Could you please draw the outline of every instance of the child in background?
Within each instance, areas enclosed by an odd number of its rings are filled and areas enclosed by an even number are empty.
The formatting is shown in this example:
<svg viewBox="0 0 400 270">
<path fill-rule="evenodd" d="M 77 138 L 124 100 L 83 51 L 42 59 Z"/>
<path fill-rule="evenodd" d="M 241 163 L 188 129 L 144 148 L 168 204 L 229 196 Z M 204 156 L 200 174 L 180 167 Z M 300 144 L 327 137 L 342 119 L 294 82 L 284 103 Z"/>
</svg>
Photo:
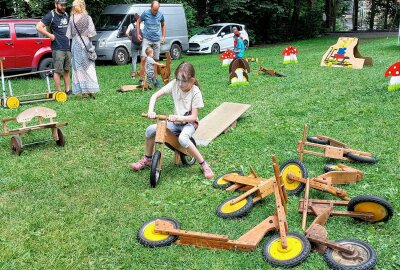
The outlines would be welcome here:
<svg viewBox="0 0 400 270">
<path fill-rule="evenodd" d="M 240 32 L 237 30 L 235 30 L 234 32 L 234 36 L 236 43 L 234 44 L 236 44 L 234 48 L 234 53 L 235 51 L 236 58 L 243 58 L 245 50 L 244 42 L 243 41 L 241 37 L 240 39 Z"/>
<path fill-rule="evenodd" d="M 155 104 L 158 98 L 165 94 L 172 95 L 174 103 L 174 115 L 169 115 L 167 127 L 173 134 L 179 134 L 179 142 L 183 147 L 188 149 L 189 154 L 197 160 L 201 166 L 205 178 L 211 179 L 215 176 L 210 166 L 204 159 L 199 151 L 196 147 L 190 140 L 198 125 L 198 113 L 199 109 L 204 107 L 202 95 L 195 77 L 195 71 L 193 65 L 187 62 L 183 62 L 176 68 L 175 75 L 176 78 L 152 95 L 149 103 L 148 114 L 148 118 L 153 119 L 157 116 L 154 110 Z M 130 168 L 136 171 L 142 170 L 146 167 L 151 165 L 153 149 L 155 142 L 156 128 L 156 124 L 152 124 L 146 129 L 145 136 L 146 147 L 145 152 L 145 156 L 137 162 L 130 165 Z"/>
<path fill-rule="evenodd" d="M 166 66 L 163 64 L 161 64 L 157 62 L 153 59 L 154 52 L 152 48 L 151 47 L 147 47 L 145 51 L 146 54 L 145 71 L 147 79 L 147 83 L 151 84 L 152 83 L 156 86 L 158 83 L 155 76 L 155 66 Z"/>
</svg>

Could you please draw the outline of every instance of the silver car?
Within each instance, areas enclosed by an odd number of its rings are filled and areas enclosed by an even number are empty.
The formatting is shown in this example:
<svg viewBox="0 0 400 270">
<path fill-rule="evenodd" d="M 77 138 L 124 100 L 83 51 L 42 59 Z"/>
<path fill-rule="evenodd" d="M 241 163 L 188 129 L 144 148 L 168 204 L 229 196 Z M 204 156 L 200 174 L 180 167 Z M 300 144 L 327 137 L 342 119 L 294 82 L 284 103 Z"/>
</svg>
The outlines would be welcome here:
<svg viewBox="0 0 400 270">
<path fill-rule="evenodd" d="M 126 64 L 129 60 L 131 56 L 131 42 L 125 34 L 127 28 L 132 21 L 134 12 L 141 15 L 144 11 L 150 9 L 150 4 L 120 4 L 107 6 L 96 23 L 97 36 L 92 41 L 95 46 L 98 60 L 112 60 L 115 64 L 120 65 Z M 188 38 L 187 23 L 185 13 L 182 4 L 161 4 L 159 11 L 164 14 L 166 29 L 166 34 L 165 43 L 161 45 L 161 53 L 170 52 L 173 59 L 179 59 L 183 51 L 187 51 L 189 47 L 188 42 Z"/>
</svg>

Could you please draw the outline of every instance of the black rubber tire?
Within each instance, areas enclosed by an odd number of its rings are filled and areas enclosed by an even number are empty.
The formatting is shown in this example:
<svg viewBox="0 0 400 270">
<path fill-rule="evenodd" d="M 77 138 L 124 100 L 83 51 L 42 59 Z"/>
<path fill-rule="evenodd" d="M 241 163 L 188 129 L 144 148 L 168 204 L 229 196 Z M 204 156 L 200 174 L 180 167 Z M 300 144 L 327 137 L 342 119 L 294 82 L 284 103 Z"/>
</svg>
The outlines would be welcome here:
<svg viewBox="0 0 400 270">
<path fill-rule="evenodd" d="M 182 54 L 182 50 L 181 46 L 177 43 L 173 43 L 171 46 L 170 51 L 170 55 L 172 59 L 178 59 L 180 58 Z"/>
<path fill-rule="evenodd" d="M 224 184 L 219 184 L 218 181 L 224 176 L 228 174 L 236 173 L 241 176 L 244 176 L 243 171 L 239 170 L 235 171 L 231 171 L 217 177 L 213 180 L 213 182 L 212 186 L 217 189 L 225 189 L 229 187 L 234 184 L 232 182 L 228 182 Z"/>
<path fill-rule="evenodd" d="M 373 157 L 366 156 L 362 156 L 354 153 L 348 153 L 344 155 L 344 156 L 354 161 L 359 162 L 373 164 L 377 162 L 377 159 Z"/>
<path fill-rule="evenodd" d="M 186 155 L 182 153 L 180 153 L 180 158 L 182 162 L 183 166 L 184 165 L 190 166 L 195 164 L 196 160 L 194 157 Z M 193 143 L 195 147 L 196 146 L 196 142 L 195 142 L 194 138 L 191 137 L 190 139 L 192 143 Z"/>
<path fill-rule="evenodd" d="M 38 71 L 50 70 L 54 68 L 53 62 L 53 58 L 49 57 L 48 57 L 41 60 L 38 67 Z M 47 74 L 48 73 L 44 72 L 39 74 L 42 79 L 45 79 Z"/>
<path fill-rule="evenodd" d="M 139 229 L 137 233 L 137 238 L 140 243 L 145 246 L 153 248 L 154 247 L 159 247 L 166 246 L 170 245 L 177 240 L 178 236 L 170 236 L 163 240 L 157 241 L 153 241 L 146 238 L 144 232 L 147 226 L 154 222 L 158 219 L 168 221 L 174 224 L 174 229 L 180 229 L 180 227 L 179 223 L 175 220 L 171 218 L 166 217 L 162 217 L 160 218 L 155 218 L 148 221 L 143 224 Z"/>
<path fill-rule="evenodd" d="M 244 42 L 245 49 L 247 50 L 249 47 L 249 41 L 247 40 L 242 41 Z"/>
<path fill-rule="evenodd" d="M 239 196 L 235 196 L 225 200 L 218 205 L 216 211 L 217 215 L 222 218 L 228 219 L 237 218 L 243 217 L 249 213 L 253 206 L 253 200 L 252 196 L 248 196 L 243 200 L 246 200 L 245 204 L 241 208 L 236 211 L 228 213 L 222 211 L 222 207 L 233 199 L 238 197 Z"/>
<path fill-rule="evenodd" d="M 56 142 L 57 145 L 61 147 L 64 147 L 65 143 L 65 137 L 61 129 L 59 128 L 57 128 L 57 130 L 58 138 L 59 138 Z"/>
<path fill-rule="evenodd" d="M 291 237 L 296 238 L 302 242 L 302 248 L 299 254 L 295 257 L 291 259 L 285 260 L 278 260 L 274 258 L 270 255 L 270 251 L 269 249 L 273 242 L 280 240 L 280 236 L 277 234 L 273 236 L 273 237 L 269 239 L 263 248 L 262 253 L 265 260 L 266 261 L 271 264 L 275 266 L 289 268 L 297 265 L 304 261 L 309 255 L 311 248 L 310 242 L 308 240 L 304 235 L 296 233 L 287 233 L 287 237 Z"/>
<path fill-rule="evenodd" d="M 220 52 L 220 47 L 218 43 L 214 43 L 211 48 L 211 54 L 219 54 Z"/>
<path fill-rule="evenodd" d="M 308 176 L 307 170 L 304 164 L 299 160 L 295 159 L 291 159 L 282 164 L 280 167 L 281 176 L 282 176 L 284 171 L 287 166 L 294 165 L 298 167 L 300 169 L 302 178 L 307 178 Z M 285 186 L 285 188 L 286 190 L 289 195 L 294 195 L 298 196 L 302 192 L 305 187 L 305 185 L 304 183 L 300 183 L 298 187 L 294 189 L 290 190 L 291 189 L 287 189 L 287 180 L 282 177 L 282 180 Z"/>
<path fill-rule="evenodd" d="M 20 156 L 23 150 L 22 147 L 22 142 L 20 138 L 21 137 L 16 136 L 12 136 L 11 140 L 10 141 L 10 146 L 12 153 L 18 156 Z"/>
<path fill-rule="evenodd" d="M 337 165 L 331 164 L 328 164 L 324 165 L 324 170 L 325 172 L 336 171 L 343 171 L 343 169 L 337 167 Z"/>
<path fill-rule="evenodd" d="M 346 246 L 350 246 L 357 249 L 358 251 L 362 251 L 362 255 L 363 259 L 359 264 L 355 264 L 350 261 L 351 260 L 341 256 L 342 253 L 337 251 L 330 248 L 325 249 L 324 258 L 330 268 L 336 270 L 368 270 L 373 269 L 376 264 L 377 259 L 376 254 L 373 248 L 368 244 L 362 241 L 353 239 L 344 239 L 335 241 L 335 243 L 345 244 Z M 345 263 L 347 259 L 348 263 Z"/>
<path fill-rule="evenodd" d="M 372 223 L 379 222 L 386 222 L 388 221 L 392 218 L 393 214 L 393 210 L 394 212 L 392 205 L 386 200 L 380 197 L 375 196 L 371 195 L 363 195 L 352 198 L 351 200 L 350 200 L 347 207 L 348 211 L 359 211 L 356 206 L 362 207 L 361 203 L 372 203 L 377 205 L 383 207 L 386 213 L 383 213 L 383 217 L 379 218 L 380 217 L 376 217 L 373 221 L 367 221 Z M 365 220 L 358 218 L 353 218 L 360 220 Z"/>
<path fill-rule="evenodd" d="M 313 143 L 325 145 L 329 145 L 329 141 L 327 140 L 319 139 L 315 136 L 307 136 L 307 141 Z"/>
<path fill-rule="evenodd" d="M 129 54 L 127 50 L 123 47 L 119 47 L 115 49 L 113 56 L 113 63 L 115 63 L 117 65 L 124 65 L 128 63 L 129 59 Z"/>
<path fill-rule="evenodd" d="M 150 186 L 153 188 L 155 188 L 159 181 L 160 181 L 161 171 L 158 170 L 158 166 L 161 161 L 161 152 L 157 150 L 153 155 L 150 172 Z"/>
</svg>

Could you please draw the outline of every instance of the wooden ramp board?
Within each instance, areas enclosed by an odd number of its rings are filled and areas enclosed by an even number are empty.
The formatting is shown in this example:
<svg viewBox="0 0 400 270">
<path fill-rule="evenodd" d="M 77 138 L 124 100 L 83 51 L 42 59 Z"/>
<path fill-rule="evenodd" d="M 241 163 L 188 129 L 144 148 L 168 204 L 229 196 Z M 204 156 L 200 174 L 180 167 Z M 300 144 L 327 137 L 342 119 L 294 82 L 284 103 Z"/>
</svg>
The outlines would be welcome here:
<svg viewBox="0 0 400 270">
<path fill-rule="evenodd" d="M 250 105 L 248 104 L 234 103 L 228 102 L 224 102 L 201 120 L 199 123 L 199 126 L 193 136 L 197 144 L 197 145 L 206 146 L 219 135 L 236 122 L 239 117 L 246 111 L 249 109 Z"/>
</svg>

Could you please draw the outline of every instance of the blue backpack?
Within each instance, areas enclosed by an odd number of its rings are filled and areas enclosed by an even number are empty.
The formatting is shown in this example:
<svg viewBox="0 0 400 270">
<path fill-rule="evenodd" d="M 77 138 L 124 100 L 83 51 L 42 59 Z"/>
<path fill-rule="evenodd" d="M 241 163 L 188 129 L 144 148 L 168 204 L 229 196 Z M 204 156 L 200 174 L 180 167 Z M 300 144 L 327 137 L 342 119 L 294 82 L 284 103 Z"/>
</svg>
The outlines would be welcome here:
<svg viewBox="0 0 400 270">
<path fill-rule="evenodd" d="M 132 43 L 134 43 L 136 45 L 141 45 L 142 41 L 139 41 L 137 37 L 136 26 L 136 24 L 132 24 L 133 26 L 133 27 L 131 31 L 130 35 L 132 38 Z M 142 32 L 140 29 L 140 34 L 143 38 Z"/>
</svg>

